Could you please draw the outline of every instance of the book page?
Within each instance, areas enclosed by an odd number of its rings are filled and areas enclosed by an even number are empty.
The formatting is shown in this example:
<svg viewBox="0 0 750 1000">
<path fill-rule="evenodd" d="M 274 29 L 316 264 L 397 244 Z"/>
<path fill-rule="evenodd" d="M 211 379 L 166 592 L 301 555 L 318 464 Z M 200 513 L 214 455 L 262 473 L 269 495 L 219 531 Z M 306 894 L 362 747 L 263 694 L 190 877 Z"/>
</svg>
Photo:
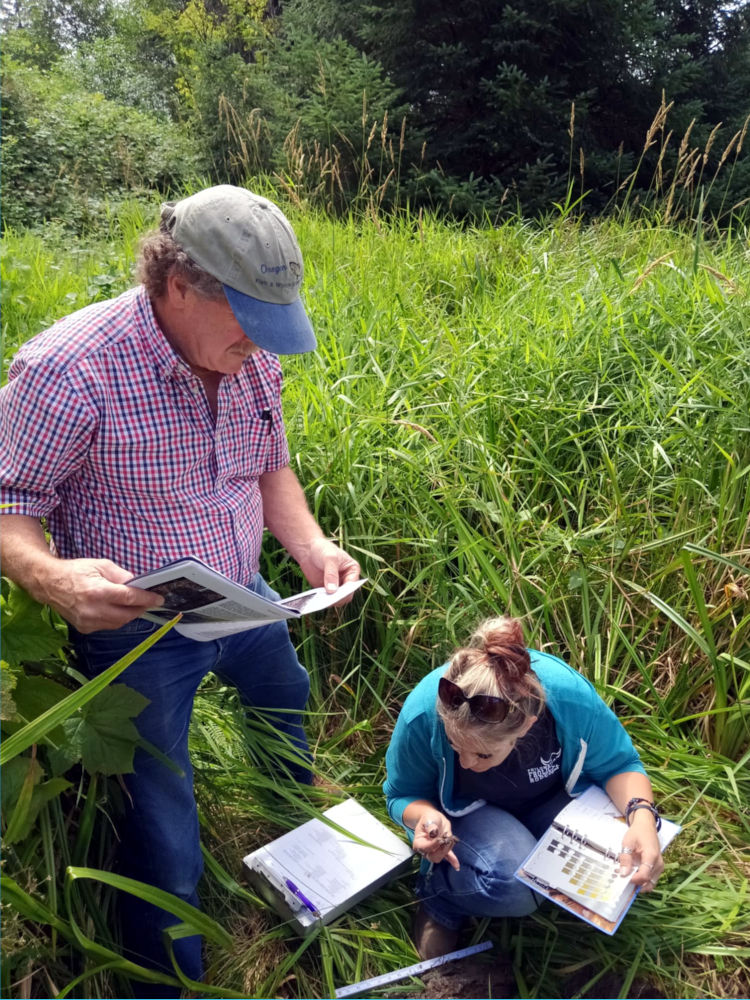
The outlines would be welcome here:
<svg viewBox="0 0 750 1000">
<path fill-rule="evenodd" d="M 283 619 L 293 619 L 327 608 L 349 596 L 365 583 L 367 579 L 360 579 L 343 585 L 330 594 L 323 587 L 275 602 L 269 602 L 271 615 L 267 607 L 257 614 L 249 614 L 241 605 L 233 605 L 226 601 L 214 606 L 201 609 L 199 618 L 184 614 L 176 629 L 187 637 L 204 641 L 215 639 L 265 625 L 274 620 Z M 232 614 L 226 614 L 228 604 Z"/>
<path fill-rule="evenodd" d="M 597 786 L 590 786 L 586 791 L 566 805 L 556 816 L 554 822 L 555 827 L 559 829 L 566 827 L 574 831 L 585 833 L 585 839 L 606 854 L 618 855 L 622 844 L 622 840 L 627 828 L 623 818 L 605 791 Z"/>
<path fill-rule="evenodd" d="M 128 584 L 161 594 L 165 602 L 163 606 L 144 613 L 143 618 L 162 624 L 181 614 L 181 621 L 174 627 L 180 634 L 198 641 L 209 641 L 281 620 L 290 619 L 328 607 L 346 598 L 365 583 L 366 579 L 351 581 L 331 593 L 319 588 L 279 601 L 270 600 L 238 584 L 195 559 L 184 559 L 133 579 Z"/>
<path fill-rule="evenodd" d="M 343 584 L 330 594 L 322 586 L 287 598 L 283 598 L 277 602 L 277 607 L 296 612 L 300 614 L 308 614 L 323 610 L 341 601 L 355 592 L 366 582 L 367 578 L 360 579 Z"/>
<path fill-rule="evenodd" d="M 619 854 L 627 827 L 624 818 L 602 787 L 592 785 L 562 809 L 555 818 L 555 823 L 568 826 L 574 830 L 584 833 L 587 840 L 606 850 Z M 657 835 L 662 853 L 680 831 L 681 827 L 672 821 L 662 817 L 662 825 Z"/>
</svg>

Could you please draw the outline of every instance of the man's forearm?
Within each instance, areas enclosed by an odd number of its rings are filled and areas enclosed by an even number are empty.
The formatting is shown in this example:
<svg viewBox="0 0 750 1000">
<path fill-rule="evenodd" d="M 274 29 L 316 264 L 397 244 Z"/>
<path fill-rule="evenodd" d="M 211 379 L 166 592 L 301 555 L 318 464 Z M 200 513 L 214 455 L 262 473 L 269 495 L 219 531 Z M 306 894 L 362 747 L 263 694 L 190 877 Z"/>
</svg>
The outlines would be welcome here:
<svg viewBox="0 0 750 1000">
<path fill-rule="evenodd" d="M 301 486 L 294 472 L 287 466 L 282 469 L 264 474 L 259 481 L 263 501 L 265 525 L 299 564 L 306 578 L 313 587 L 324 586 L 328 592 L 332 592 L 344 583 L 359 579 L 360 573 L 359 563 L 326 537 L 309 509 Z M 346 603 L 351 599 L 351 595 L 342 602 Z"/>
<path fill-rule="evenodd" d="M 23 588 L 37 600 L 43 602 L 47 599 L 43 584 L 46 572 L 52 569 L 57 560 L 50 548 L 39 519 L 28 515 L 12 514 L 4 514 L 0 519 L 0 572 Z"/>
<path fill-rule="evenodd" d="M 260 477 L 259 484 L 263 500 L 264 520 L 265 525 L 296 561 L 302 563 L 308 557 L 310 543 L 324 537 L 323 532 L 310 511 L 302 488 L 296 475 L 288 465 L 278 470 L 266 473 Z"/>
<path fill-rule="evenodd" d="M 3 515 L 0 521 L 1 545 L 0 552 L 0 571 L 22 587 L 41 603 L 47 604 L 81 632 L 119 628 L 145 611 L 163 603 L 162 596 L 127 585 L 133 575 L 108 559 L 90 558 L 64 559 L 54 555 L 49 548 L 40 522 L 33 517 L 22 515 Z"/>
</svg>

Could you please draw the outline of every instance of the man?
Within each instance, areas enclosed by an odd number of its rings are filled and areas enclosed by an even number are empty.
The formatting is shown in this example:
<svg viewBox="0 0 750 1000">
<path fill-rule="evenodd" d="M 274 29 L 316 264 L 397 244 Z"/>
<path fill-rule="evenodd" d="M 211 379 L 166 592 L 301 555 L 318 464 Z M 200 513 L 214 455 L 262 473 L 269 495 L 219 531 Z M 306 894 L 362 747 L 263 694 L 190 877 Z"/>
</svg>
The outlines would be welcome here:
<svg viewBox="0 0 750 1000">
<path fill-rule="evenodd" d="M 282 375 L 277 355 L 311 351 L 317 343 L 299 295 L 303 274 L 302 257 L 291 226 L 276 205 L 244 189 L 221 184 L 163 208 L 160 229 L 143 242 L 138 268 L 141 286 L 72 314 L 24 345 L 11 366 L 8 383 L 0 393 L 0 502 L 13 505 L 3 511 L 2 572 L 65 617 L 82 667 L 90 677 L 100 673 L 157 628 L 139 616 L 163 599 L 127 584 L 134 576 L 191 555 L 265 596 L 275 596 L 258 573 L 263 528 L 267 527 L 298 563 L 310 584 L 331 590 L 360 576 L 357 562 L 325 537 L 311 514 L 289 460 L 280 399 Z M 310 782 L 310 754 L 300 720 L 310 687 L 283 622 L 213 642 L 194 642 L 172 631 L 129 667 L 122 678 L 151 702 L 138 718 L 139 733 L 178 765 L 174 771 L 139 749 L 127 786 L 132 803 L 121 838 L 121 873 L 156 885 L 196 905 L 202 865 L 187 738 L 194 693 L 209 669 L 237 686 L 244 702 L 267 712 L 278 734 L 279 756 L 273 765 L 299 781 Z M 126 945 L 133 960 L 172 970 L 161 942 L 161 930 L 176 918 L 123 893 L 122 918 Z M 174 948 L 183 971 L 194 980 L 202 976 L 200 937 L 179 940 Z M 40 518 L 46 518 L 55 551 L 47 543 Z"/>
</svg>

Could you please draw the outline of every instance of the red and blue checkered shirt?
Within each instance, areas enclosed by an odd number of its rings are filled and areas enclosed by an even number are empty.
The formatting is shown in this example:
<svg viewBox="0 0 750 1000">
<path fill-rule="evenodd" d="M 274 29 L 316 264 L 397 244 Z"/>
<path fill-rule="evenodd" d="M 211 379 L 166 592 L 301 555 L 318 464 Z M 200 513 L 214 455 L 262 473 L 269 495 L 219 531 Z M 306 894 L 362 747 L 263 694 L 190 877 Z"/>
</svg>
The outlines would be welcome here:
<svg viewBox="0 0 750 1000">
<path fill-rule="evenodd" d="M 108 558 L 137 575 L 177 559 L 193 555 L 239 583 L 247 584 L 258 570 L 263 528 L 263 511 L 258 479 L 264 472 L 277 470 L 290 462 L 281 408 L 282 371 L 277 356 L 262 351 L 250 356 L 239 373 L 221 378 L 215 423 L 201 383 L 160 332 L 144 288 L 135 288 L 112 300 L 96 303 L 65 318 L 24 345 L 12 363 L 8 383 L 0 393 L 0 502 L 14 505 L 0 512 L 45 517 L 60 556 Z"/>
</svg>

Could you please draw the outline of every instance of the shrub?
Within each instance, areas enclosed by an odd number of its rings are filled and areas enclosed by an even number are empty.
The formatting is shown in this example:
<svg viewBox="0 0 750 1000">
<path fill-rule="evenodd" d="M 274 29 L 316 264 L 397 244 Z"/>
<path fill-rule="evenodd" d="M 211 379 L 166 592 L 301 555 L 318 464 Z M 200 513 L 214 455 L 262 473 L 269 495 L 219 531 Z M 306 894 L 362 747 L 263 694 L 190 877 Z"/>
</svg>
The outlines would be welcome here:
<svg viewBox="0 0 750 1000">
<path fill-rule="evenodd" d="M 199 170 L 198 157 L 185 130 L 169 121 L 107 100 L 102 95 L 71 88 L 68 78 L 60 75 L 49 75 L 13 63 L 5 67 L 2 95 L 4 130 L 2 149 L 3 187 L 3 217 L 5 226 L 31 226 L 57 218 L 76 228 L 83 229 L 98 215 L 105 197 L 114 198 L 149 188 L 167 189 L 178 186 Z"/>
</svg>

